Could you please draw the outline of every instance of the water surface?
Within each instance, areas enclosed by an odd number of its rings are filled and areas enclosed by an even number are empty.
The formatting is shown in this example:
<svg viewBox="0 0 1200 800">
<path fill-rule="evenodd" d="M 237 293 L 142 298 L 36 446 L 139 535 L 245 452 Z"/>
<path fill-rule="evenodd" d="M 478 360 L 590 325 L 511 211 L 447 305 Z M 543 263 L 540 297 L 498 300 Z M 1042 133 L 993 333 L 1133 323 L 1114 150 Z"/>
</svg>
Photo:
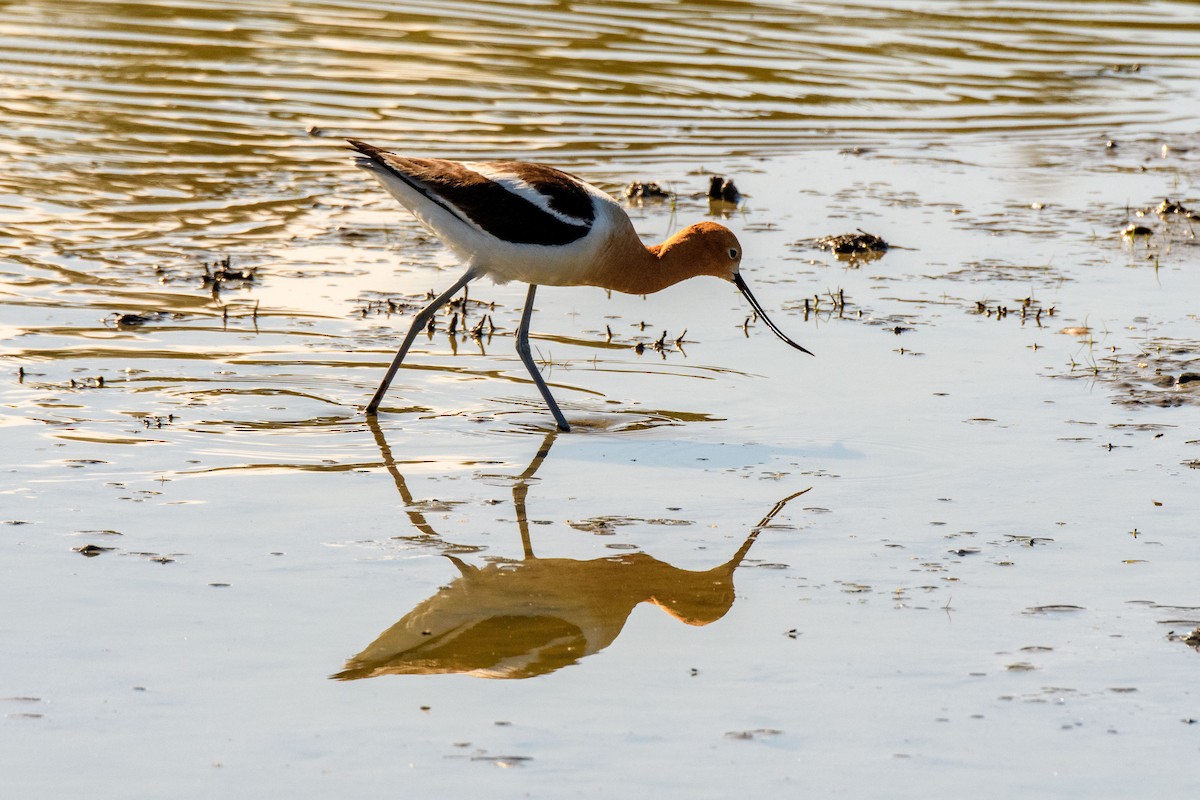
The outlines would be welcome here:
<svg viewBox="0 0 1200 800">
<path fill-rule="evenodd" d="M 0 767 L 24 796 L 207 797 L 223 792 L 325 797 L 399 786 L 410 794 L 722 797 L 745 793 L 920 797 L 972 791 L 1027 796 L 1184 796 L 1197 746 L 1195 533 L 1200 345 L 1194 218 L 1155 210 L 1166 198 L 1200 210 L 1198 24 L 1193 3 L 548 3 L 188 3 L 6 2 L 0 23 L 0 397 L 0 603 L 10 611 L 0 629 Z M 698 279 L 645 299 L 584 288 L 540 291 L 532 342 L 574 432 L 558 436 L 512 348 L 524 287 L 473 285 L 465 325 L 420 337 L 375 426 L 360 414 L 414 310 L 461 270 L 339 148 L 342 135 L 439 156 L 532 157 L 568 167 L 614 192 L 634 178 L 668 185 L 676 200 L 629 208 L 648 242 L 698 218 L 720 219 L 743 239 L 746 276 L 782 328 L 818 355 L 804 358 L 775 340 L 727 285 Z M 897 245 L 880 260 L 840 261 L 811 240 L 863 228 Z M 701 196 L 711 172 L 733 177 L 747 198 L 739 207 L 712 206 Z"/>
</svg>

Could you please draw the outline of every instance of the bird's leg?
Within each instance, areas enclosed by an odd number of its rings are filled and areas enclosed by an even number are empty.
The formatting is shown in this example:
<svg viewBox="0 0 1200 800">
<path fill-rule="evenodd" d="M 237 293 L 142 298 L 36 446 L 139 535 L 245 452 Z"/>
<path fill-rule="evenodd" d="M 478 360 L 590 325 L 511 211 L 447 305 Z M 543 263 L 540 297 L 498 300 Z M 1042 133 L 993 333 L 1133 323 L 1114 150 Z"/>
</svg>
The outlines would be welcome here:
<svg viewBox="0 0 1200 800">
<path fill-rule="evenodd" d="M 469 269 L 454 285 L 438 296 L 417 314 L 412 325 L 377 390 L 366 408 L 366 415 L 375 415 L 388 389 L 404 358 L 420 330 L 424 329 L 436 311 L 472 280 L 479 276 L 475 269 Z"/>
<path fill-rule="evenodd" d="M 516 337 L 516 349 L 520 357 L 533 379 L 555 419 L 559 430 L 569 432 L 570 428 L 545 382 L 532 359 L 528 337 L 528 332 L 537 284 L 530 284 L 524 309 Z"/>
</svg>

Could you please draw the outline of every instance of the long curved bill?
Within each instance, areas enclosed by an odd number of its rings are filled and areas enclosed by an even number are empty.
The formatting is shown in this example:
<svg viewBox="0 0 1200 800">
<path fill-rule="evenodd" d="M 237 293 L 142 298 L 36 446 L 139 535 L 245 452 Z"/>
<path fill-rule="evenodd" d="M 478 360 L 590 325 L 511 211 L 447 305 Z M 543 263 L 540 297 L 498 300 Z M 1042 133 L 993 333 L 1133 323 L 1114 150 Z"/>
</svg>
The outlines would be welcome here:
<svg viewBox="0 0 1200 800">
<path fill-rule="evenodd" d="M 772 322 L 739 273 L 735 272 L 732 277 L 734 283 L 749 302 L 757 314 L 780 339 L 795 348 L 810 355 L 815 355 L 788 337 Z"/>
</svg>

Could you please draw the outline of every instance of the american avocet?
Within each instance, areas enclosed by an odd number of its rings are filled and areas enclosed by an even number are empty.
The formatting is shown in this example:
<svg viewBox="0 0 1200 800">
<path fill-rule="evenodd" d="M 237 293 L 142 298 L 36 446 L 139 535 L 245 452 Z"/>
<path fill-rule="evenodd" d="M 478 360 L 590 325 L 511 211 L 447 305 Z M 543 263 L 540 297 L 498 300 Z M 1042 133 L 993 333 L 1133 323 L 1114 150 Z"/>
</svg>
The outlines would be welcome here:
<svg viewBox="0 0 1200 800">
<path fill-rule="evenodd" d="M 516 339 L 517 351 L 562 431 L 571 429 L 532 359 L 527 335 L 537 286 L 592 285 L 631 294 L 651 294 L 693 276 L 710 275 L 733 282 L 769 328 L 786 343 L 810 355 L 809 351 L 790 339 L 769 319 L 739 273 L 743 248 L 730 230 L 712 222 L 698 222 L 678 232 L 661 244 L 648 247 L 642 244 L 627 214 L 612 197 L 578 178 L 548 166 L 518 162 L 462 162 L 403 157 L 351 138 L 348 143 L 359 153 L 355 164 L 373 174 L 402 205 L 468 265 L 465 273 L 417 315 L 365 413 L 374 415 L 418 332 L 425 328 L 435 311 L 471 281 L 487 275 L 500 284 L 514 279 L 530 284 Z"/>
</svg>

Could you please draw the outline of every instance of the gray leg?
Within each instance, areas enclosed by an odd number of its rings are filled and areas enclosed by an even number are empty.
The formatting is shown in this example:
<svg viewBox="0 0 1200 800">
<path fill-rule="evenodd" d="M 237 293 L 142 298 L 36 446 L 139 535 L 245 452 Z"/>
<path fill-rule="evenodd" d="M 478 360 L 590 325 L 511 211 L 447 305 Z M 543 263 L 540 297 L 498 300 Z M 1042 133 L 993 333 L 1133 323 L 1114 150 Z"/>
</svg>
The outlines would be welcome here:
<svg viewBox="0 0 1200 800">
<path fill-rule="evenodd" d="M 525 305 L 516 338 L 516 348 L 520 357 L 533 379 L 555 419 L 560 430 L 565 432 L 571 430 L 569 426 L 538 370 L 532 358 L 528 338 L 528 331 L 537 284 L 530 284 Z"/>
<path fill-rule="evenodd" d="M 474 269 L 469 269 L 454 285 L 437 297 L 416 316 L 413 323 L 376 392 L 366 408 L 366 415 L 375 415 L 388 389 L 404 358 L 420 330 L 424 329 L 435 312 L 468 283 L 478 276 Z"/>
</svg>

